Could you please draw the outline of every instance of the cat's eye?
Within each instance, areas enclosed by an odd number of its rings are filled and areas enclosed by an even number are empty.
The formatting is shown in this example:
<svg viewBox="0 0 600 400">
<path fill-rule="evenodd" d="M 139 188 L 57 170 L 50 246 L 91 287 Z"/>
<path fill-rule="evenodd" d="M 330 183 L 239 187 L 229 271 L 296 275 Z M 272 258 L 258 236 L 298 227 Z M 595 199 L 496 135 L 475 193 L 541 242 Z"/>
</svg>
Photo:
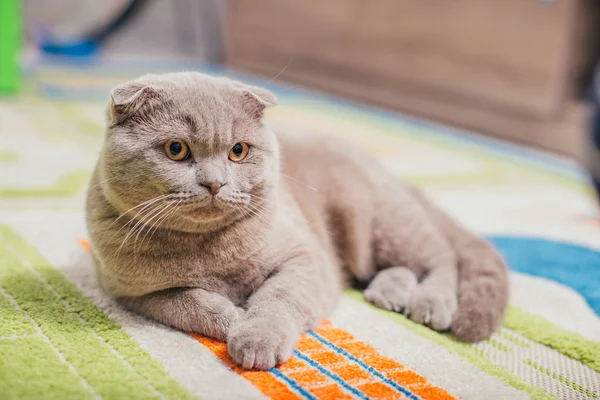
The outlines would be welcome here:
<svg viewBox="0 0 600 400">
<path fill-rule="evenodd" d="M 185 142 L 178 140 L 169 140 L 164 143 L 164 150 L 169 158 L 175 161 L 179 161 L 183 160 L 187 158 L 189 154 L 189 148 Z"/>
<path fill-rule="evenodd" d="M 243 160 L 247 156 L 249 151 L 249 147 L 247 143 L 243 142 L 237 142 L 231 149 L 229 153 L 229 158 L 231 161 L 238 162 Z"/>
</svg>

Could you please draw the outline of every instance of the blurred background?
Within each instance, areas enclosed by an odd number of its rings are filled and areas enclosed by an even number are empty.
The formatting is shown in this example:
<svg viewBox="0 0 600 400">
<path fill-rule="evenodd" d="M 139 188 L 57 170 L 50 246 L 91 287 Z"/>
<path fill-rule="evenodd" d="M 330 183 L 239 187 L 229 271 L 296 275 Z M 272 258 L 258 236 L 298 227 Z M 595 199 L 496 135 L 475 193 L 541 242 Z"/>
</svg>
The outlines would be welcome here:
<svg viewBox="0 0 600 400">
<path fill-rule="evenodd" d="M 262 0 L 27 0 L 22 2 L 22 28 L 26 35 L 22 44 L 27 54 L 145 60 L 189 60 L 206 63 L 223 63 L 236 68 L 261 74 L 269 79 L 278 74 L 278 81 L 288 81 L 507 139 L 578 157 L 582 154 L 587 107 L 584 101 L 590 85 L 594 64 L 600 52 L 600 3 L 593 0 L 436 0 L 422 1 L 398 0 L 332 0 L 326 1 Z M 4 9 L 17 0 L 3 0 Z"/>
<path fill-rule="evenodd" d="M 32 72 L 41 65 L 93 65 L 129 62 L 143 70 L 161 65 L 223 65 L 230 69 L 256 74 L 265 78 L 313 89 L 486 135 L 550 151 L 590 165 L 589 159 L 597 156 L 590 141 L 593 112 L 593 72 L 600 53 L 600 2 L 593 0 L 329 0 L 325 2 L 316 0 L 23 0 L 1 0 L 0 5 L 0 89 L 3 93 L 16 92 L 32 80 Z"/>
</svg>

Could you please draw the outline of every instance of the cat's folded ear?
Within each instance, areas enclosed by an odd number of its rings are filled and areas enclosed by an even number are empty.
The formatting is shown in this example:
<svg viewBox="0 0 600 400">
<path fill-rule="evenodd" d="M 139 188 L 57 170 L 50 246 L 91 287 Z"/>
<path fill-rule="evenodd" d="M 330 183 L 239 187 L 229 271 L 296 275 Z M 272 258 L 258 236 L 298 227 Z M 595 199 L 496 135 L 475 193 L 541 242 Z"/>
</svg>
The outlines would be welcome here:
<svg viewBox="0 0 600 400">
<path fill-rule="evenodd" d="M 236 90 L 242 94 L 243 108 L 247 112 L 254 118 L 261 119 L 263 116 L 265 108 L 275 106 L 279 103 L 277 97 L 271 92 L 263 88 L 236 83 Z"/>
<path fill-rule="evenodd" d="M 107 111 L 109 122 L 114 124 L 122 122 L 139 110 L 145 104 L 152 99 L 157 98 L 159 94 L 156 89 L 146 83 L 135 81 L 122 84 L 112 89 L 110 96 L 109 103 Z"/>
</svg>

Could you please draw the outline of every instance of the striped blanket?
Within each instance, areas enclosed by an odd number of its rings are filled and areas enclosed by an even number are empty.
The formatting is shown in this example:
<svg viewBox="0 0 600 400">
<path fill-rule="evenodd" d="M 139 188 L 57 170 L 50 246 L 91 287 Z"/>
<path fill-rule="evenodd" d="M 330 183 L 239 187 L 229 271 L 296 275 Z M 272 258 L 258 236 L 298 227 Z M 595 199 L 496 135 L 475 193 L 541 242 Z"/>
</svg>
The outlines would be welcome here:
<svg viewBox="0 0 600 400">
<path fill-rule="evenodd" d="M 176 331 L 121 309 L 99 286 L 89 251 L 83 213 L 86 186 L 102 140 L 104 103 L 109 87 L 140 72 L 140 68 L 131 65 L 86 67 L 43 66 L 31 72 L 26 90 L 16 98 L 0 98 L 0 338 L 0 399 L 151 399 L 397 399 L 600 399 L 600 227 L 592 193 L 585 176 L 568 160 L 429 124 L 275 83 L 268 86 L 280 96 L 281 106 L 268 111 L 268 118 L 275 123 L 314 130 L 356 142 L 379 157 L 399 177 L 420 186 L 446 210 L 470 228 L 491 239 L 511 266 L 511 301 L 502 328 L 488 340 L 471 346 L 407 320 L 403 315 L 373 308 L 358 291 L 348 290 L 327 322 L 302 337 L 289 361 L 270 371 L 244 371 L 232 364 L 224 344 L 205 337 Z M 164 66 L 172 70 L 198 66 Z M 222 70 L 203 68 L 209 72 L 224 74 Z"/>
</svg>

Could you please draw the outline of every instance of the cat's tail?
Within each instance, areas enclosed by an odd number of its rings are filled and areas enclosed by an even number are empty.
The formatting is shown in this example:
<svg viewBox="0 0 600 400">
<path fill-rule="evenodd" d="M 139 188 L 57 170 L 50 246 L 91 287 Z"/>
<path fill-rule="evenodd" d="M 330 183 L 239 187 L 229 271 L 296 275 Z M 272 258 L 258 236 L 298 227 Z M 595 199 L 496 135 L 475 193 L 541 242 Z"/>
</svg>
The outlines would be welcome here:
<svg viewBox="0 0 600 400">
<path fill-rule="evenodd" d="M 458 309 L 454 317 L 451 327 L 452 332 L 458 339 L 469 342 L 477 342 L 488 338 L 500 326 L 508 300 L 508 271 L 505 262 L 492 245 L 484 239 L 478 237 L 460 226 L 449 216 L 426 199 L 420 192 L 417 196 L 429 211 L 435 222 L 442 230 L 457 253 L 458 259 Z"/>
</svg>

